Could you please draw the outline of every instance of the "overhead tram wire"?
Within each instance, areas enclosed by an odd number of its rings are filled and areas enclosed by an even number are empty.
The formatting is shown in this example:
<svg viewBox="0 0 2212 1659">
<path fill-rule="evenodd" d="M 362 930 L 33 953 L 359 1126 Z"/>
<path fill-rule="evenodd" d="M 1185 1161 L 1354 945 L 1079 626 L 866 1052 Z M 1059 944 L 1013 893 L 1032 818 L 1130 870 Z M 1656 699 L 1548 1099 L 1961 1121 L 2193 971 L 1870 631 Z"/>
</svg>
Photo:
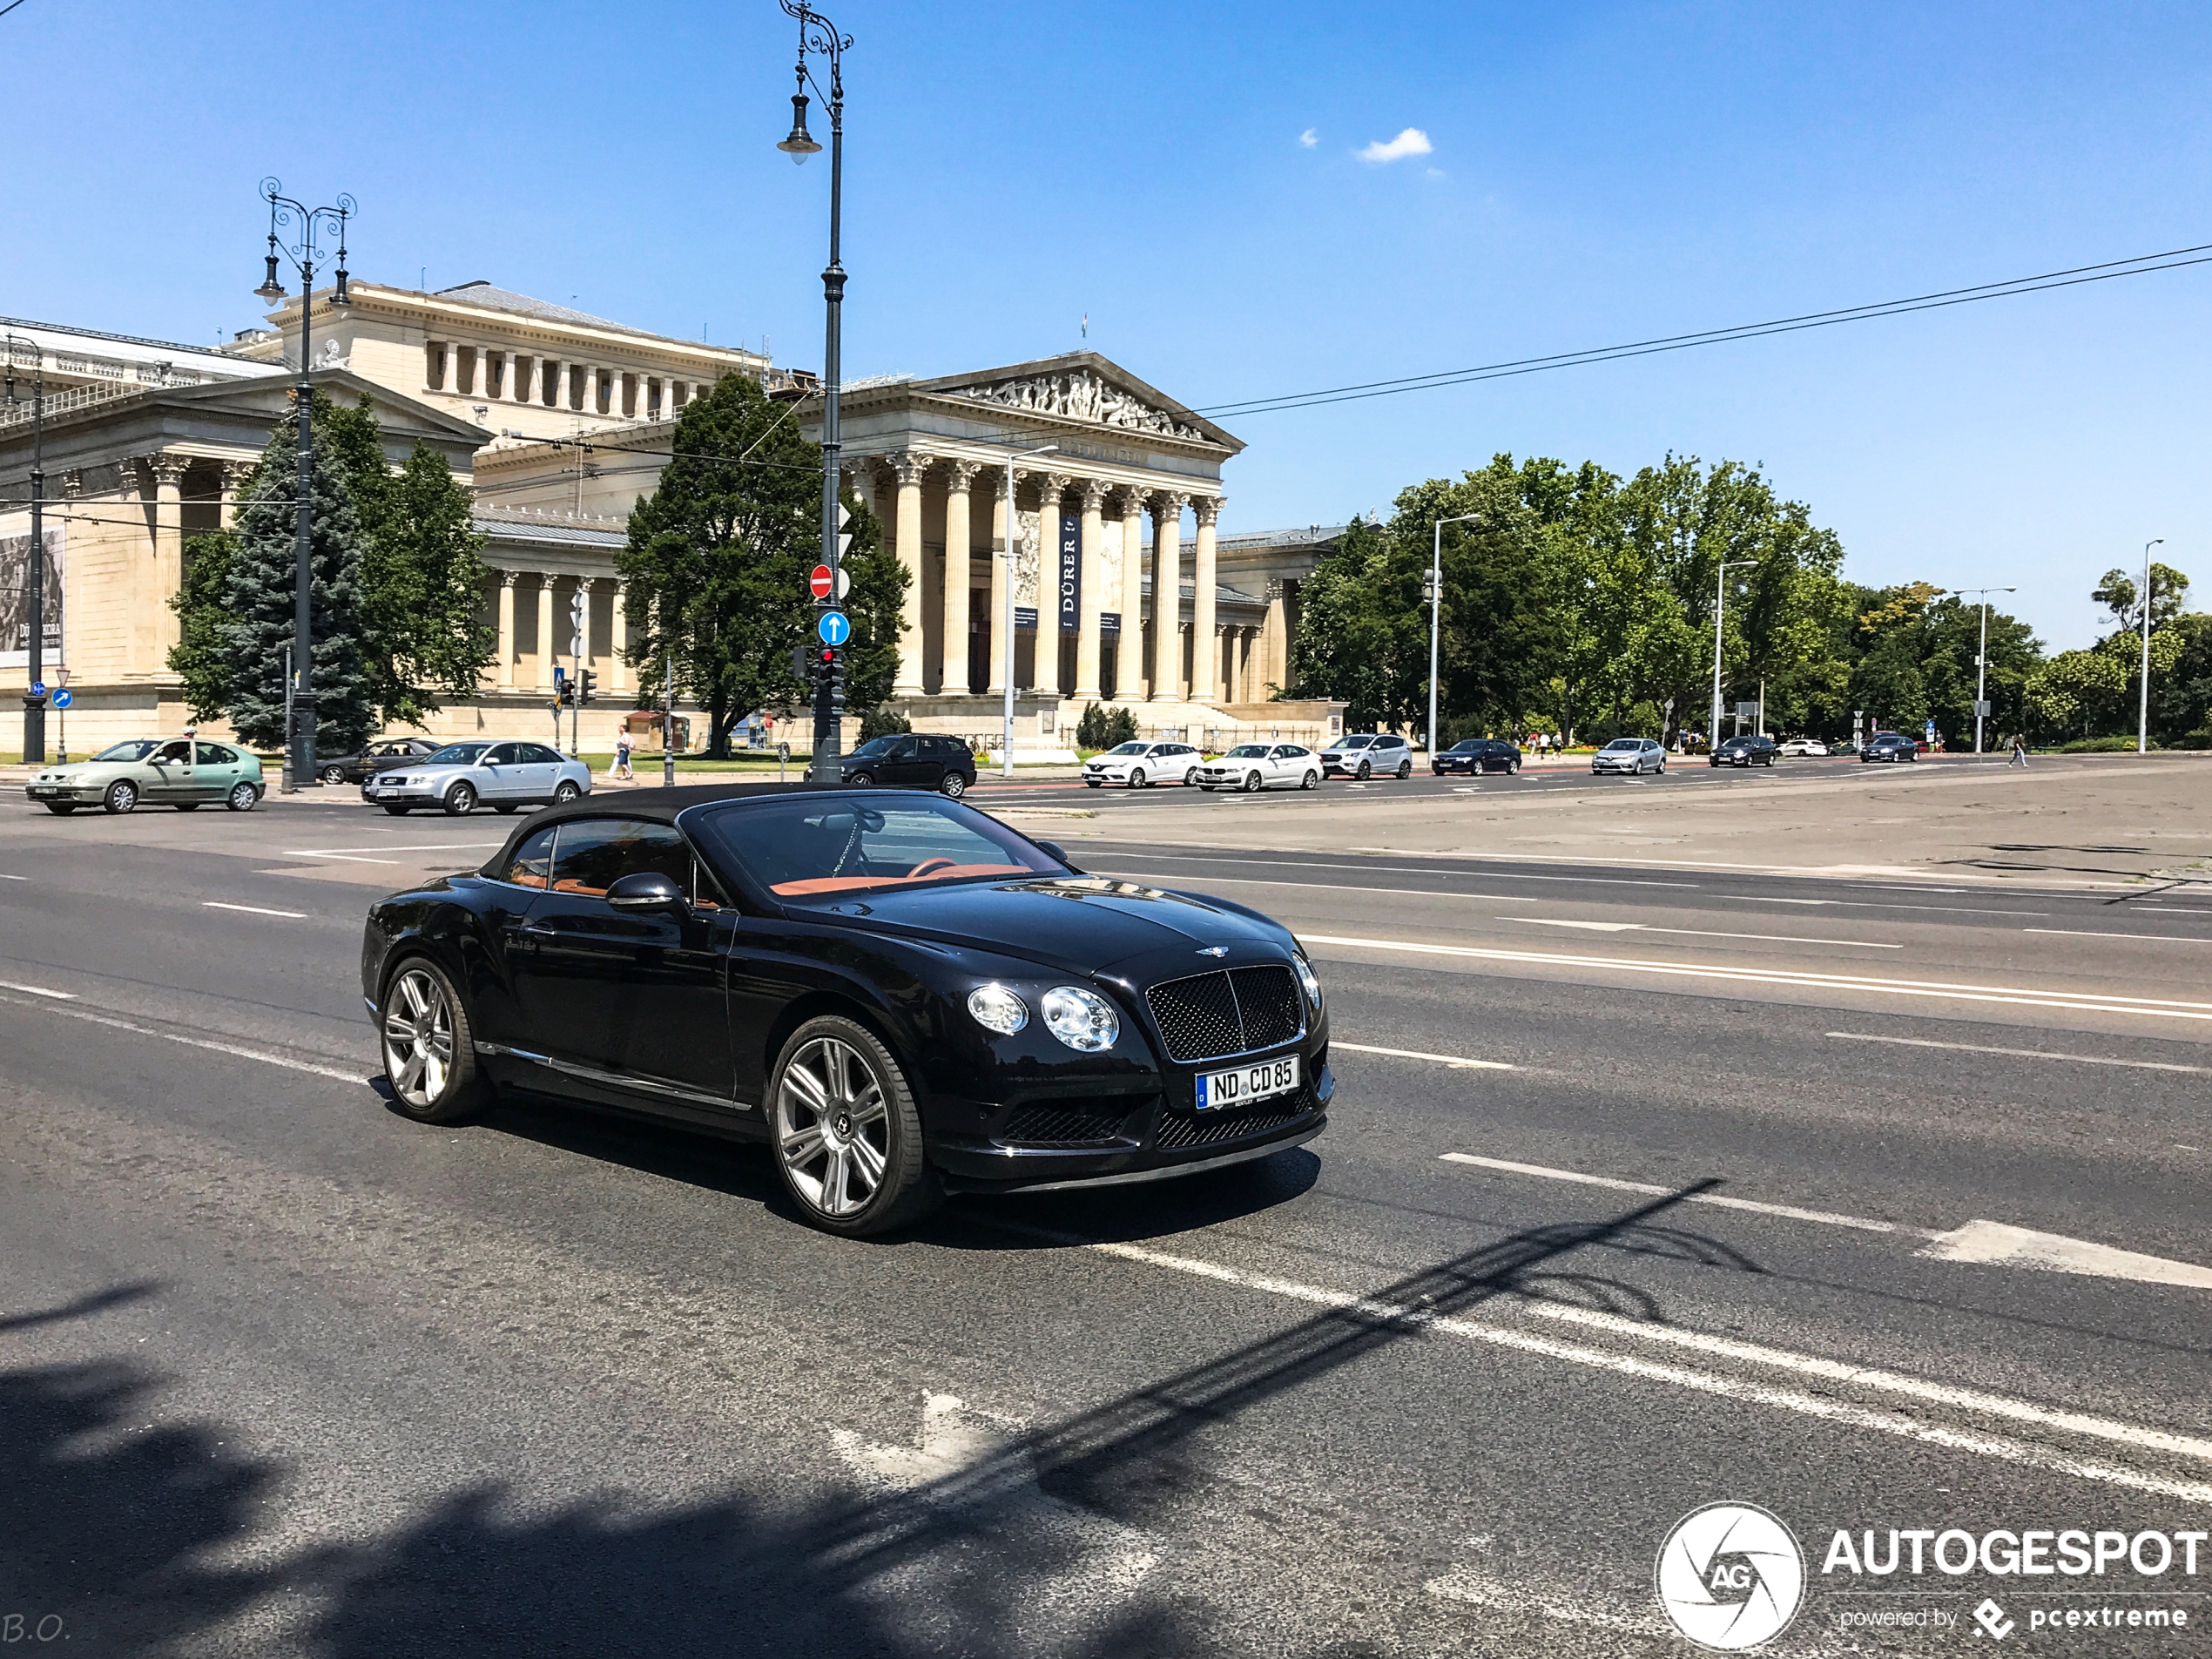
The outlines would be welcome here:
<svg viewBox="0 0 2212 1659">
<path fill-rule="evenodd" d="M 1199 407 L 1192 413 L 1224 419 L 1357 401 L 1618 361 L 1982 301 L 2210 263 L 2212 243 L 2002 281 L 1760 322 L 1447 371 Z"/>
</svg>

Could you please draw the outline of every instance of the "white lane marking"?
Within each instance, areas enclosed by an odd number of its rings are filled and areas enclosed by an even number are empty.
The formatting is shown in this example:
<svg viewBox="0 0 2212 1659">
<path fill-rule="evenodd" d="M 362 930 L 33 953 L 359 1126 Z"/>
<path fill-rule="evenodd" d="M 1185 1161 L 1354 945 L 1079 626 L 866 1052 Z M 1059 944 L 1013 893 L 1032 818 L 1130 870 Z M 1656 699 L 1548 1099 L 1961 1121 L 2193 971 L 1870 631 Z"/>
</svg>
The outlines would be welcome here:
<svg viewBox="0 0 2212 1659">
<path fill-rule="evenodd" d="M 2201 936 L 2175 935 L 2120 932 L 2100 932 L 2086 930 L 2027 928 L 2020 931 L 2029 934 L 2125 940 L 2140 940 L 2212 944 L 2212 939 Z"/>
<path fill-rule="evenodd" d="M 1622 878 L 1529 873 L 1520 872 L 1491 873 L 1472 870 L 1408 869 L 1376 865 L 1371 860 L 1344 862 L 1306 860 L 1286 860 L 1270 853 L 1271 861 L 1290 869 L 1324 868 L 1359 870 L 1376 873 L 1460 876 L 1491 881 L 1541 880 L 1589 885 L 1611 885 L 1698 890 L 1700 884 Z M 1155 862 L 1190 862 L 1250 865 L 1253 858 L 1230 858 L 1152 851 L 1147 854 Z"/>
<path fill-rule="evenodd" d="M 2055 1409 L 1983 1391 L 1953 1386 L 1878 1369 L 1789 1352 L 1675 1326 L 1561 1304 L 1537 1303 L 1529 1310 L 1539 1317 L 1838 1382 L 1846 1382 L 1980 1413 L 2202 1460 L 2212 1460 L 2212 1440 L 2182 1435 L 2081 1413 Z"/>
<path fill-rule="evenodd" d="M 1853 902 L 1824 899 L 1790 898 L 1758 895 L 1722 894 L 1714 896 L 1725 901 L 1740 901 L 1797 905 L 1801 906 L 1833 906 Z"/>
<path fill-rule="evenodd" d="M 332 848 L 282 849 L 282 856 L 340 856 L 384 852 L 446 851 L 496 849 L 505 845 L 504 840 L 482 843 L 383 844 L 367 846 Z"/>
<path fill-rule="evenodd" d="M 77 1000 L 77 995 L 33 985 L 12 982 L 0 981 L 0 989 L 10 990 L 48 999 L 61 1000 Z"/>
<path fill-rule="evenodd" d="M 1804 942 L 1864 948 L 1902 949 L 1900 944 L 1854 941 L 1820 936 L 1765 935 L 1711 930 L 1694 930 L 1635 923 L 1576 921 L 1520 916 L 1493 918 L 1497 921 L 1610 932 L 1640 931 L 1667 935 L 1716 938 L 1769 942 Z"/>
<path fill-rule="evenodd" d="M 2044 917 L 2052 914 L 2047 912 L 1980 907 L 1940 907 L 1881 901 L 1791 899 L 1764 895 L 1721 894 L 1714 896 L 1727 901 L 1821 906 L 1888 908 L 1918 914 L 1954 914 L 1986 916 L 2020 916 Z M 1936 893 L 1964 890 L 1926 889 Z"/>
<path fill-rule="evenodd" d="M 1507 1070 L 1519 1069 L 1512 1063 L 1467 1058 L 1441 1054 L 1354 1043 L 1332 1039 L 1330 1047 L 1333 1049 L 1433 1062 L 1453 1068 Z"/>
<path fill-rule="evenodd" d="M 1354 846 L 1345 850 L 1394 856 L 1497 860 L 1527 860 L 1558 863 L 1588 863 L 1604 866 L 1621 865 L 1741 873 L 1751 872 L 1818 878 L 1836 873 L 1838 867 L 1801 867 L 1760 864 L 1745 861 L 1583 854 L 1511 853 L 1467 853 L 1437 850 L 1426 851 L 1375 846 Z M 1972 889 L 1923 888 L 1915 884 L 1898 884 L 1896 891 L 1966 892 Z M 1914 873 L 1905 870 L 1895 873 L 1910 875 Z"/>
<path fill-rule="evenodd" d="M 1089 873 L 1152 883 L 1203 880 L 1220 885 L 1261 885 L 1324 892 L 1347 892 L 1387 895 L 1437 896 L 1494 902 L 1541 902 L 1537 898 L 1433 890 L 1420 890 L 1219 875 L 1208 873 L 1191 878 L 1173 873 L 1143 875 L 1123 869 L 1094 870 Z"/>
<path fill-rule="evenodd" d="M 2212 1268 L 1977 1218 L 1935 1239 L 1915 1253 L 1930 1259 L 2014 1266 L 2139 1282 L 2212 1289 Z"/>
<path fill-rule="evenodd" d="M 1511 1586 L 1463 1568 L 1457 1568 L 1423 1584 L 1424 1592 L 1439 1597 L 1521 1615 L 1533 1613 L 1561 1622 L 1662 1639 L 1674 1634 L 1653 1620 L 1640 1620 L 1579 1606 L 1560 1596 L 1530 1593 L 1523 1581 Z"/>
<path fill-rule="evenodd" d="M 1828 1038 L 1896 1045 L 2059 1061 L 2067 1062 L 2194 1074 L 2204 1073 L 2212 1068 L 2172 1062 L 2133 1060 L 2005 1047 L 1952 1042 L 1880 1035 L 1831 1031 L 1822 1034 Z"/>
<path fill-rule="evenodd" d="M 30 878 L 19 875 L 4 873 L 0 873 L 0 880 L 4 880 L 23 882 L 27 882 Z"/>
<path fill-rule="evenodd" d="M 91 1011 L 54 1008 L 50 1012 L 107 1027 L 350 1083 L 364 1083 L 370 1075 L 365 1070 L 347 1071 L 320 1066 L 248 1048 L 162 1030 Z M 71 995 L 44 990 L 33 987 L 0 984 L 0 989 L 27 991 L 41 996 L 60 997 Z"/>
<path fill-rule="evenodd" d="M 1964 983 L 1897 980 L 1777 968 L 1710 966 L 1629 958 L 1586 956 L 1303 933 L 1300 939 L 1315 944 L 1550 966 L 1575 967 L 1791 987 L 1997 1003 L 2079 1011 L 2134 1014 L 2152 1017 L 2212 1021 L 2212 1004 L 2119 996 L 2076 991 L 2049 992 Z"/>
<path fill-rule="evenodd" d="M 1557 1340 L 1539 1334 L 1255 1274 L 1123 1243 L 1099 1242 L 1084 1247 L 1109 1256 L 1294 1300 L 1648 1380 L 1661 1382 L 1745 1403 L 1768 1406 L 1851 1427 L 1871 1430 L 2040 1469 L 2198 1503 L 2212 1503 L 2212 1483 L 2187 1480 L 2098 1461 L 2000 1436 L 1917 1421 L 1892 1410 L 1878 1411 L 1822 1395 Z M 2039 1423 L 2060 1416 L 2023 1401 L 2009 1401 L 2006 1415 Z M 2114 1423 L 2131 1444 L 2154 1447 L 2166 1437 L 2157 1431 Z M 1936 1402 L 1943 1393 L 1966 1394 L 1901 1377 L 1898 1381 L 1927 1391 L 1922 1397 Z M 1664 1339 L 1670 1327 L 1635 1325 L 1636 1333 Z M 1829 1363 L 1804 1356 L 1788 1356 L 1807 1369 Z"/>
<path fill-rule="evenodd" d="M 308 919 L 308 914 L 219 901 L 203 901 L 203 907 L 213 907 L 236 912 L 288 919 Z"/>
<path fill-rule="evenodd" d="M 1945 1236 L 1932 1230 L 1818 1211 L 1713 1194 L 1688 1196 L 1685 1202 L 1881 1233 L 1898 1233 L 1933 1239 Z M 1450 1151 L 1440 1156 L 1441 1161 L 1637 1194 L 1663 1196 L 1676 1191 L 1676 1188 Z"/>
</svg>

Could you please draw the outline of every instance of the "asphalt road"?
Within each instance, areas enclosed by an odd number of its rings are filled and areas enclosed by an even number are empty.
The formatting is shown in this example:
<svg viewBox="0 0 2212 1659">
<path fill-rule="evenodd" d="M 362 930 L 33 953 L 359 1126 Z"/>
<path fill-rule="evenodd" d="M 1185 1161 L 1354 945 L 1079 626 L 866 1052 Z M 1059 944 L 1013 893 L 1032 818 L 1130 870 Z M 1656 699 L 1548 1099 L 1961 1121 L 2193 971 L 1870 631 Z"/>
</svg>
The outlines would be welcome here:
<svg viewBox="0 0 2212 1659">
<path fill-rule="evenodd" d="M 764 1153 L 516 1100 L 479 1125 L 425 1130 L 385 1108 L 354 974 L 366 900 L 422 864 L 474 864 L 507 826 L 287 805 L 251 818 L 0 819 L 0 1611 L 84 1654 L 1625 1655 L 1689 1652 L 1654 1599 L 1653 1560 L 1679 1517 L 1720 1499 L 1764 1506 L 1804 1546 L 1808 1598 L 1777 1653 L 1917 1652 L 1971 1641 L 1986 1601 L 2022 1652 L 2202 1651 L 2212 1613 L 2212 1544 L 2174 1541 L 2212 1526 L 2212 1257 L 2204 1224 L 2212 1167 L 2212 901 L 2178 889 L 2119 894 L 1152 845 L 1130 827 L 1078 853 L 1100 874 L 1214 892 L 1276 913 L 1308 940 L 1331 993 L 1339 1101 L 1326 1136 L 1246 1172 L 1119 1193 L 961 1202 L 914 1236 L 859 1245 L 807 1231 L 786 1213 Z M 2163 1534 L 2170 1568 L 2072 1575 L 1824 1571 L 1836 1532 Z M 2187 1629 L 2035 1631 L 2033 1614 L 2185 1610 Z"/>
</svg>

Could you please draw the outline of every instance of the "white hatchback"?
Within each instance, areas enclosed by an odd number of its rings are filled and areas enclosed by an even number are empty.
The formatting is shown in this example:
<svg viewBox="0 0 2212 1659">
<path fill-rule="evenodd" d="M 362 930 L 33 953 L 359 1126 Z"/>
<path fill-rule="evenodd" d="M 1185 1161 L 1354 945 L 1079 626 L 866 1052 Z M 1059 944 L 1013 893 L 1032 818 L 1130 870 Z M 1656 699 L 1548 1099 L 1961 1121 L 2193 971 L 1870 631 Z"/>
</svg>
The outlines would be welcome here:
<svg viewBox="0 0 2212 1659">
<path fill-rule="evenodd" d="M 1196 747 L 1180 742 L 1131 740 L 1093 756 L 1083 766 L 1083 781 L 1094 789 L 1111 782 L 1132 788 L 1146 787 L 1164 780 L 1191 784 L 1204 757 Z"/>
<path fill-rule="evenodd" d="M 1250 744 L 1238 746 L 1197 768 L 1197 781 L 1201 789 L 1231 788 L 1248 793 L 1277 787 L 1315 788 L 1322 779 L 1320 758 L 1303 746 L 1288 744 Z"/>
<path fill-rule="evenodd" d="M 1828 757 L 1831 752 L 1824 741 L 1809 738 L 1796 738 L 1782 742 L 1777 752 L 1784 757 Z"/>
</svg>

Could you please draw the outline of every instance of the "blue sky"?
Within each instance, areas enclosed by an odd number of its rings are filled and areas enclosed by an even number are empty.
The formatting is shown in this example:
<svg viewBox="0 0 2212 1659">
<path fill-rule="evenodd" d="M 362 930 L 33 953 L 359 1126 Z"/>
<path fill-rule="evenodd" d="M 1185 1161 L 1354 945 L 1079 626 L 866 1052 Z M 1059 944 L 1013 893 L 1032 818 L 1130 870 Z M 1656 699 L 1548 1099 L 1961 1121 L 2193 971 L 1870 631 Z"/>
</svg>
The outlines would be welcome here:
<svg viewBox="0 0 2212 1659">
<path fill-rule="evenodd" d="M 840 0 L 848 55 L 847 373 L 941 373 L 998 364 L 1088 344 L 1195 406 L 1841 307 L 2212 240 L 2212 9 L 2200 5 L 1657 5 L 979 3 L 956 8 Z M 227 1 L 29 0 L 0 24 L 10 72 L 0 313 L 199 341 L 255 321 L 264 172 L 314 200 L 348 189 L 361 201 L 354 267 L 365 279 L 437 287 L 482 278 L 671 334 L 772 346 L 779 362 L 817 366 L 826 168 L 794 169 L 772 145 L 787 126 L 792 30 L 772 1 L 455 6 L 395 0 L 293 14 Z M 1843 537 L 1857 579 L 2020 583 L 2018 608 L 2056 646 L 2086 644 L 2098 625 L 2087 590 L 2155 535 L 2212 605 L 2212 456 L 2206 443 L 2212 266 L 2024 299 L 1527 379 L 1236 421 L 1251 448 L 1228 472 L 1231 529 L 1334 521 L 1506 449 L 1633 469 L 1669 451 L 1754 462 Z M 1431 147 L 1382 162 L 1357 153 L 1411 128 Z"/>
</svg>

